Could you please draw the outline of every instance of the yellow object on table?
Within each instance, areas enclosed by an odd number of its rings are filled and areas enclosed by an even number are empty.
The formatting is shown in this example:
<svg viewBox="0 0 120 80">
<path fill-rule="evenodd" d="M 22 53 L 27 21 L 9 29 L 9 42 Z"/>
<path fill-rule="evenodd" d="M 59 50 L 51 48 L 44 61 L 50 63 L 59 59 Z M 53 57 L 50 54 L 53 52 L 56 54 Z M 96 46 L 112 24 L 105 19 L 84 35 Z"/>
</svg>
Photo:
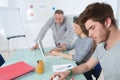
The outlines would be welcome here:
<svg viewBox="0 0 120 80">
<path fill-rule="evenodd" d="M 37 62 L 36 73 L 41 74 L 44 72 L 44 61 L 42 60 L 38 60 Z"/>
</svg>

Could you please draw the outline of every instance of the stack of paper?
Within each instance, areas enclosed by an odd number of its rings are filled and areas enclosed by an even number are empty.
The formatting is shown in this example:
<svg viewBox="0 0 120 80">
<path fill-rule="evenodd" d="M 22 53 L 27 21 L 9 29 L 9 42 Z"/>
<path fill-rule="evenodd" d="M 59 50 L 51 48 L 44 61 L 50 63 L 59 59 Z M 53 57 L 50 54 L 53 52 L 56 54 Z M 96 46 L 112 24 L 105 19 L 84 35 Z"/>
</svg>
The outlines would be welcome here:
<svg viewBox="0 0 120 80">
<path fill-rule="evenodd" d="M 54 65 L 52 66 L 53 72 L 62 72 L 66 70 L 74 68 L 73 64 L 63 64 L 59 65 Z"/>
</svg>

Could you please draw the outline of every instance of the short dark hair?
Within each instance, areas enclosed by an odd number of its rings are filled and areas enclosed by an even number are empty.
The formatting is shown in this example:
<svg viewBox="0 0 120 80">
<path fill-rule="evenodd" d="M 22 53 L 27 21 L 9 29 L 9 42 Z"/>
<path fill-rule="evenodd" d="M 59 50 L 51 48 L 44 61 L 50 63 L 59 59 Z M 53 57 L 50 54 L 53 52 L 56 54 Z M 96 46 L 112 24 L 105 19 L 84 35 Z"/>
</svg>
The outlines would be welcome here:
<svg viewBox="0 0 120 80">
<path fill-rule="evenodd" d="M 64 12 L 61 10 L 59 9 L 55 11 L 55 15 L 56 13 L 59 14 L 63 14 L 64 16 Z"/>
<path fill-rule="evenodd" d="M 112 7 L 108 4 L 104 3 L 94 2 L 96 3 L 93 3 L 87 6 L 85 10 L 83 11 L 79 17 L 81 18 L 81 23 L 84 24 L 85 24 L 85 23 L 88 19 L 92 19 L 93 21 L 97 21 L 104 25 L 104 23 L 107 17 L 108 19 L 108 17 L 111 18 L 112 24 L 113 25 L 117 26 L 116 25 L 116 22 L 113 11 Z"/>
</svg>

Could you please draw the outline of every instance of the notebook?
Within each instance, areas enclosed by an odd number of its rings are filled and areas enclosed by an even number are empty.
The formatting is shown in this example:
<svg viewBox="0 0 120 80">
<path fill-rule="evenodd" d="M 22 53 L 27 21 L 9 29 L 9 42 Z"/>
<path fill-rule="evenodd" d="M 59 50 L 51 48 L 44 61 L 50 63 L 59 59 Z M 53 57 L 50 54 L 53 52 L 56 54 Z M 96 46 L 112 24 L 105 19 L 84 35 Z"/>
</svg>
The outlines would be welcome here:
<svg viewBox="0 0 120 80">
<path fill-rule="evenodd" d="M 26 63 L 22 61 L 12 64 L 8 65 L 9 66 L 1 67 L 0 70 L 0 80 L 12 80 L 20 76 L 25 74 L 34 70 L 34 68 Z"/>
<path fill-rule="evenodd" d="M 70 69 L 74 68 L 74 65 L 72 64 L 61 64 L 57 65 L 52 65 L 52 68 L 53 72 L 62 72 L 67 70 Z"/>
<path fill-rule="evenodd" d="M 40 40 L 39 44 L 40 50 L 44 58 L 63 58 L 60 56 L 53 56 L 49 54 L 49 51 L 45 51 L 45 47 L 44 49 L 42 42 Z"/>
</svg>

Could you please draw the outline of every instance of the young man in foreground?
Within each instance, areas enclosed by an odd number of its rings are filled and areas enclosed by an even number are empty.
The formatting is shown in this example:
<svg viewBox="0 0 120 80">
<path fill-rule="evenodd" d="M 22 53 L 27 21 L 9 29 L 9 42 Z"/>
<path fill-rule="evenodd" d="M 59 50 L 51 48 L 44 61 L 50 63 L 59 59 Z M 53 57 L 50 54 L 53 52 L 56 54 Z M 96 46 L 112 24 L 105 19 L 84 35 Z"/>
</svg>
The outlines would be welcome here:
<svg viewBox="0 0 120 80">
<path fill-rule="evenodd" d="M 89 32 L 89 37 L 93 38 L 96 43 L 98 43 L 97 47 L 94 54 L 93 55 L 88 62 L 82 64 L 70 70 L 68 70 L 64 72 L 59 72 L 54 74 L 51 78 L 51 80 L 53 80 L 54 77 L 59 76 L 59 80 L 63 80 L 70 75 L 75 74 L 83 73 L 90 70 L 99 62 L 100 62 L 103 71 L 104 79 L 105 80 L 119 80 L 120 78 L 120 68 L 119 70 L 120 62 L 120 32 L 118 28 L 117 27 L 116 22 L 115 20 L 113 11 L 110 5 L 105 3 L 93 3 L 89 5 L 86 8 L 79 17 L 79 19 L 80 23 L 84 24 L 86 28 Z"/>
</svg>

